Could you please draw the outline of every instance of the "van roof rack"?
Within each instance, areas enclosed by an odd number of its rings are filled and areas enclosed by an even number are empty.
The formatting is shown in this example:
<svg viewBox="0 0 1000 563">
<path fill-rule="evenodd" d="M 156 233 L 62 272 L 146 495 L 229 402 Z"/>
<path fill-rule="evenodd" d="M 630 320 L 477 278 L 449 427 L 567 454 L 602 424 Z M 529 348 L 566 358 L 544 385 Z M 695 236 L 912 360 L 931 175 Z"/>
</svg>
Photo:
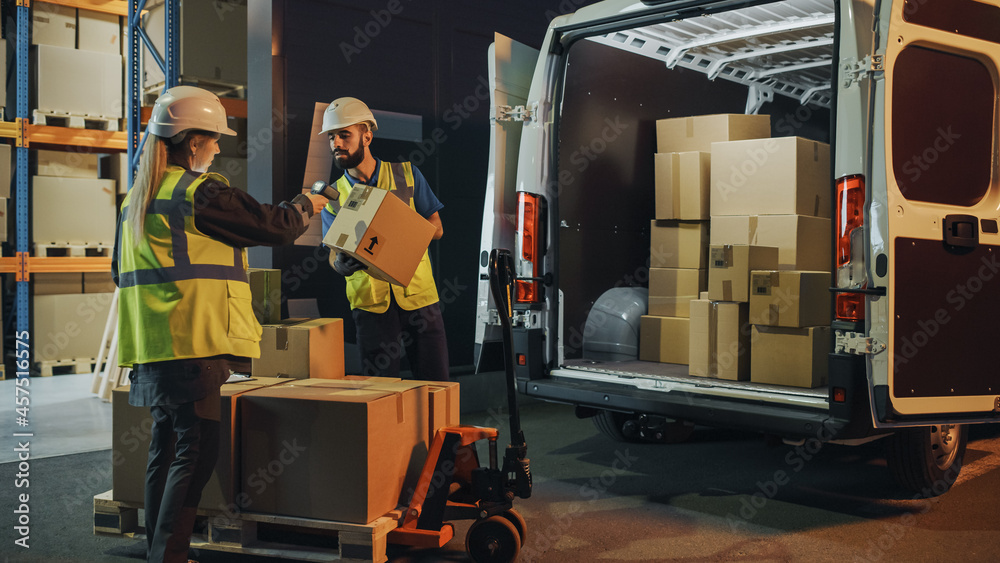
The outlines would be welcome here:
<svg viewBox="0 0 1000 563">
<path fill-rule="evenodd" d="M 787 0 L 777 2 L 613 32 L 587 39 L 662 61 L 670 68 L 682 67 L 705 74 L 709 80 L 721 78 L 746 85 L 749 89 L 746 114 L 754 114 L 777 93 L 797 99 L 801 105 L 812 104 L 829 109 L 832 97 L 835 12 L 832 0 Z"/>
</svg>

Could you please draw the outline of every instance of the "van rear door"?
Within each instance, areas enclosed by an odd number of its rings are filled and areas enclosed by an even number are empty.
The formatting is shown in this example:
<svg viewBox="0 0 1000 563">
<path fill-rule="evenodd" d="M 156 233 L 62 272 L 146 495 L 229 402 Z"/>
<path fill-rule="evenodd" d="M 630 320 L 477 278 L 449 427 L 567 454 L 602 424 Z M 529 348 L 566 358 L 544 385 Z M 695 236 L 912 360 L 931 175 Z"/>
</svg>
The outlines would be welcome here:
<svg viewBox="0 0 1000 563">
<path fill-rule="evenodd" d="M 871 270 L 874 286 L 888 289 L 885 297 L 873 299 L 870 317 L 871 336 L 886 338 L 888 357 L 878 365 L 873 361 L 875 413 L 879 420 L 922 421 L 976 419 L 1000 408 L 1000 350 L 997 327 L 1000 322 L 1000 186 L 997 173 L 998 71 L 1000 64 L 1000 7 L 996 0 L 897 0 L 881 2 L 879 40 L 885 63 L 884 90 L 877 90 L 874 106 L 884 108 L 884 121 L 875 120 L 871 185 L 877 192 L 884 183 L 886 192 L 872 194 Z M 880 151 L 884 150 L 884 172 L 881 168 Z"/>
<path fill-rule="evenodd" d="M 475 343 L 475 360 L 478 371 L 503 369 L 502 336 L 495 306 L 490 293 L 487 268 L 490 249 L 505 248 L 513 251 L 515 247 L 515 219 L 517 208 L 515 184 L 519 149 L 530 83 L 538 55 L 538 51 L 497 33 L 489 51 L 489 77 L 491 92 L 491 138 L 482 230 Z"/>
</svg>

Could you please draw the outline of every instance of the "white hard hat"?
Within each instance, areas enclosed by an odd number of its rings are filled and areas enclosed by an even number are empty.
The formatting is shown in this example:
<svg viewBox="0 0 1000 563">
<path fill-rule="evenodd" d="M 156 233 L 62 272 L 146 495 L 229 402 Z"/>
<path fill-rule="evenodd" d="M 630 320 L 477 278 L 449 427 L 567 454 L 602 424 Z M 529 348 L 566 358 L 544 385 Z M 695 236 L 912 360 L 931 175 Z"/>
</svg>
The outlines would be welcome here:
<svg viewBox="0 0 1000 563">
<path fill-rule="evenodd" d="M 331 102 L 324 112 L 321 135 L 353 125 L 364 122 L 369 122 L 372 131 L 378 131 L 377 123 L 372 113 L 366 104 L 357 98 L 349 97 L 342 97 Z"/>
<path fill-rule="evenodd" d="M 226 111 L 216 95 L 204 89 L 191 86 L 175 86 L 160 95 L 152 109 L 147 131 L 160 137 L 169 138 L 188 130 L 194 129 L 227 135 L 236 135 L 235 131 L 228 127 Z"/>
</svg>

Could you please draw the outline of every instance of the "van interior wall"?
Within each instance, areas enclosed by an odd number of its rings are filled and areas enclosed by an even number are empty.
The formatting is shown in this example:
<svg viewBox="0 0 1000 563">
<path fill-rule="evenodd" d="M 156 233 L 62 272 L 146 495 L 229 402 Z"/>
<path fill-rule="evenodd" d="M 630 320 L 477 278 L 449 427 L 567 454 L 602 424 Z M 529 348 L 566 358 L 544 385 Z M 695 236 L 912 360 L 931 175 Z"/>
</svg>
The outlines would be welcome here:
<svg viewBox="0 0 1000 563">
<path fill-rule="evenodd" d="M 650 222 L 654 217 L 654 186 L 655 120 L 667 118 L 722 113 L 744 113 L 748 88 L 721 78 L 710 82 L 704 74 L 681 68 L 667 69 L 662 62 L 585 40 L 573 44 L 568 52 L 568 64 L 559 125 L 559 218 L 564 226 L 559 231 L 559 283 L 564 295 L 564 352 L 567 359 L 581 358 L 586 318 L 595 301 L 611 287 L 648 286 L 650 247 Z M 829 143 L 830 113 L 828 109 L 799 106 L 798 101 L 778 95 L 759 112 L 772 115 L 772 136 L 800 136 Z"/>
<path fill-rule="evenodd" d="M 285 186 L 274 186 L 274 202 L 292 197 L 302 184 L 314 105 L 347 95 L 362 98 L 372 109 L 421 116 L 423 137 L 418 141 L 397 141 L 375 136 L 373 154 L 389 161 L 408 159 L 418 166 L 445 207 L 440 211 L 446 234 L 429 247 L 441 300 L 453 373 L 472 367 L 480 236 L 489 152 L 489 101 L 487 53 L 496 31 L 535 48 L 539 47 L 551 18 L 595 2 L 591 0 L 513 0 L 501 3 L 471 3 L 454 0 L 435 0 L 431 2 L 316 0 L 306 2 L 283 1 L 281 46 L 271 46 L 275 57 L 283 60 L 284 128 L 274 140 L 285 144 Z M 321 316 L 345 318 L 345 340 L 355 342 L 355 329 L 345 295 L 345 281 L 326 264 L 326 250 L 305 246 L 292 246 L 273 250 L 273 267 L 282 269 L 284 298 L 317 299 Z M 331 181 L 341 174 L 334 168 Z"/>
</svg>

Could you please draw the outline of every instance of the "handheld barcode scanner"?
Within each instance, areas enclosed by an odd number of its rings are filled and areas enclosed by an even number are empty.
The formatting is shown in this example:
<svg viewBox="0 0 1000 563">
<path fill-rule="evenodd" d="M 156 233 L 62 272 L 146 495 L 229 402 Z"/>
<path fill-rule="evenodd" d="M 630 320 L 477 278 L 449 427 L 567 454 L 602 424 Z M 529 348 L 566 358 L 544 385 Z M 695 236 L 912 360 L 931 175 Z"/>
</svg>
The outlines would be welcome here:
<svg viewBox="0 0 1000 563">
<path fill-rule="evenodd" d="M 340 204 L 339 203 L 339 197 L 340 195 L 338 191 L 327 183 L 321 180 L 314 182 L 311 188 L 311 193 L 317 195 L 323 195 L 329 200 L 335 209 L 335 211 L 339 211 Z"/>
</svg>

